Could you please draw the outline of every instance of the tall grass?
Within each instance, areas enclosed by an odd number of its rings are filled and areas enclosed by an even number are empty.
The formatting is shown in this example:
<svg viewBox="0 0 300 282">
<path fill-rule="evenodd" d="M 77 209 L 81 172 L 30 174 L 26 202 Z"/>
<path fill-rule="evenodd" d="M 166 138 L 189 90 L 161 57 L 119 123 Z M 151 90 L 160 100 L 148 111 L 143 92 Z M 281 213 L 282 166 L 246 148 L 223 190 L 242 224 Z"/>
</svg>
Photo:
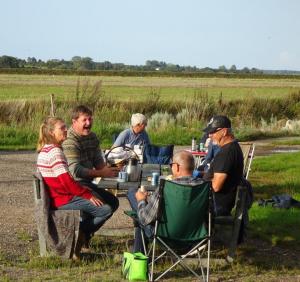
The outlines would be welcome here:
<svg viewBox="0 0 300 282">
<path fill-rule="evenodd" d="M 224 100 L 221 94 L 217 100 L 211 98 L 200 89 L 195 89 L 192 101 L 187 99 L 177 100 L 167 102 L 160 99 L 160 89 L 152 88 L 144 101 L 128 100 L 114 100 L 103 91 L 101 80 L 91 84 L 88 80 L 77 81 L 75 92 L 68 100 L 57 100 L 55 104 L 56 115 L 61 117 L 70 123 L 70 114 L 73 107 L 79 104 L 85 104 L 94 110 L 94 131 L 100 136 L 106 146 L 111 145 L 111 136 L 128 126 L 131 114 L 139 111 L 149 117 L 149 131 L 151 139 L 158 143 L 189 144 L 192 136 L 200 136 L 202 128 L 213 115 L 218 114 L 228 115 L 232 120 L 236 133 L 242 140 L 244 136 L 271 135 L 281 134 L 282 120 L 299 118 L 300 105 L 300 91 L 293 93 L 286 98 L 278 99 L 259 99 L 255 98 L 242 100 Z M 2 129 L 0 147 L 9 146 L 34 146 L 39 125 L 44 118 L 50 114 L 50 102 L 43 99 L 33 100 L 9 100 L 0 102 L 0 125 Z"/>
</svg>

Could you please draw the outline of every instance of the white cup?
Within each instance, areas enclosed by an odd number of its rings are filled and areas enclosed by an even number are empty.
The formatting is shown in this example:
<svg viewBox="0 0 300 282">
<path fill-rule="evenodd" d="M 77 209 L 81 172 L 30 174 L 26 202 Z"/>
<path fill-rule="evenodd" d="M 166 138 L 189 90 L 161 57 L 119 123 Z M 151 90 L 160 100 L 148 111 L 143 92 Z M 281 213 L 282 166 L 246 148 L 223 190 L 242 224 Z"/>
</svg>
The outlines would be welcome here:
<svg viewBox="0 0 300 282">
<path fill-rule="evenodd" d="M 141 185 L 140 190 L 142 192 L 146 192 L 146 189 L 144 185 Z"/>
</svg>

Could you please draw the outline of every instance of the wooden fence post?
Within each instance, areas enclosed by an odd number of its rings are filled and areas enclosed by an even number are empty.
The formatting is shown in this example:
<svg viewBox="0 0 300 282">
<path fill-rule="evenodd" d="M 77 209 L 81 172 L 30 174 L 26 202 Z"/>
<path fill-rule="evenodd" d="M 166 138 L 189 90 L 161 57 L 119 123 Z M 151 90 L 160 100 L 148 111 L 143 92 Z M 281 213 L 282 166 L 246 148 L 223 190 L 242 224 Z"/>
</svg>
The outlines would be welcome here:
<svg viewBox="0 0 300 282">
<path fill-rule="evenodd" d="M 55 116 L 55 112 L 54 99 L 54 94 L 50 94 L 51 106 L 50 112 L 50 116 L 54 117 Z"/>
</svg>

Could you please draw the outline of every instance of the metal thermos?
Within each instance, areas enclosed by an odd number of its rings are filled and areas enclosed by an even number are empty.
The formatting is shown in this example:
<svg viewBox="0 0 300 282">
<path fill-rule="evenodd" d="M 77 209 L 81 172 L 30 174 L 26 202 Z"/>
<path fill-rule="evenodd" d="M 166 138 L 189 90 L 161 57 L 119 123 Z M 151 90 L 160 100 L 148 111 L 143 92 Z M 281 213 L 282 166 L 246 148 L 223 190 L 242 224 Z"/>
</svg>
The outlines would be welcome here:
<svg viewBox="0 0 300 282">
<path fill-rule="evenodd" d="M 139 165 L 138 164 L 138 160 L 136 159 L 129 159 L 128 164 L 125 169 L 128 175 L 128 181 L 138 181 L 140 177 L 141 170 Z"/>
</svg>

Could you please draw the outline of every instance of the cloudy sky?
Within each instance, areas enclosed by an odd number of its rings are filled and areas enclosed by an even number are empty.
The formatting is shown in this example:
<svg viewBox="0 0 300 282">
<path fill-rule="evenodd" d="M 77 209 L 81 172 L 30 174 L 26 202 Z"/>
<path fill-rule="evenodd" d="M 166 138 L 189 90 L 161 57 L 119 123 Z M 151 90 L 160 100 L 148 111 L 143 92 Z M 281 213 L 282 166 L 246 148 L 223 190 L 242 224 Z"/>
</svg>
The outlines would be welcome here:
<svg viewBox="0 0 300 282">
<path fill-rule="evenodd" d="M 90 57 L 95 61 L 109 61 L 113 63 L 138 64 L 144 64 L 146 60 L 157 60 L 175 64 L 217 68 L 221 65 L 228 67 L 234 64 L 239 68 L 247 67 L 251 68 L 300 70 L 300 1 L 295 0 L 152 0 L 27 0 L 0 0 L 1 15 L 0 20 L 0 56 L 7 55 L 25 59 L 31 57 L 44 60 L 53 59 L 62 59 L 69 60 L 74 56 Z"/>
</svg>

